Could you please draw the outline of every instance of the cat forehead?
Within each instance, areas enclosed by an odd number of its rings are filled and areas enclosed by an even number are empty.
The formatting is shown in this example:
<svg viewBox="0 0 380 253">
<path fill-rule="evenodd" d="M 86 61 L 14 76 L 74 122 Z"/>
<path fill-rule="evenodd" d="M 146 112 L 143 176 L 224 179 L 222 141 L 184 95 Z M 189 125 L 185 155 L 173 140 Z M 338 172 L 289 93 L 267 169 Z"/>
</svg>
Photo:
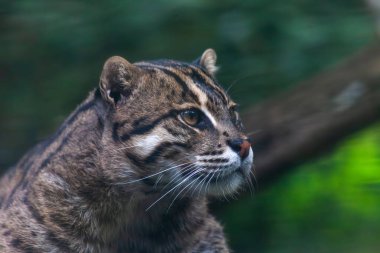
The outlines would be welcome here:
<svg viewBox="0 0 380 253">
<path fill-rule="evenodd" d="M 214 77 L 199 65 L 183 62 L 171 60 L 155 60 L 153 61 L 147 61 L 134 63 L 139 67 L 148 71 L 152 72 L 155 78 L 164 80 L 170 83 L 191 97 L 195 97 L 195 100 L 203 100 L 203 102 L 209 104 L 211 108 L 220 105 L 231 107 L 235 105 L 223 88 L 218 83 Z"/>
</svg>

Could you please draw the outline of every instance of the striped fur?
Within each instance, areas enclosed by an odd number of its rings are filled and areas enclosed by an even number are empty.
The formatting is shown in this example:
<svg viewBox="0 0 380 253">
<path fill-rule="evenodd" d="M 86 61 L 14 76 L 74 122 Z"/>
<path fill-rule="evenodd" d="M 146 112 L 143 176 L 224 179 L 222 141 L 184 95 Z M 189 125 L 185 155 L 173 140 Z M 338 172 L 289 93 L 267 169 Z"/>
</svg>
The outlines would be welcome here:
<svg viewBox="0 0 380 253">
<path fill-rule="evenodd" d="M 252 149 L 239 151 L 233 140 L 245 140 L 241 123 L 234 109 L 236 105 L 218 84 L 214 77 L 216 54 L 210 48 L 195 63 L 185 63 L 171 60 L 149 61 L 132 64 L 120 57 L 112 57 L 106 62 L 100 78 L 100 85 L 66 120 L 55 134 L 29 151 L 0 181 L 0 252 L 123 252 L 127 253 L 148 252 L 168 253 L 175 252 L 229 252 L 221 227 L 207 211 L 207 196 L 223 196 L 235 193 L 249 177 L 253 156 Z M 199 118 L 196 125 L 189 124 L 183 116 L 188 110 L 196 111 Z"/>
</svg>

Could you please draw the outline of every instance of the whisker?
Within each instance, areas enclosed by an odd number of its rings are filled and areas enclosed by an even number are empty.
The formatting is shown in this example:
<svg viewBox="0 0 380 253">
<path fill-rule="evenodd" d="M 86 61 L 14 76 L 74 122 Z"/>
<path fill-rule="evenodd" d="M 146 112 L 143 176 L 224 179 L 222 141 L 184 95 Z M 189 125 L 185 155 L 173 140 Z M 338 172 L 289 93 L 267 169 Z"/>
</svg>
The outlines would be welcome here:
<svg viewBox="0 0 380 253">
<path fill-rule="evenodd" d="M 228 201 L 229 201 L 228 198 L 227 198 L 223 188 L 221 188 L 222 192 L 222 194 L 225 200 Z M 216 182 L 218 181 L 219 177 L 222 173 L 221 171 L 220 171 L 218 176 Z"/>
<path fill-rule="evenodd" d="M 253 135 L 255 135 L 260 133 L 264 130 L 260 129 L 257 129 L 259 130 L 253 130 L 245 134 L 248 136 Z"/>
<path fill-rule="evenodd" d="M 169 206 L 167 210 L 167 212 L 168 212 L 170 208 L 174 203 L 175 201 L 181 193 L 185 190 L 190 186 L 195 183 L 196 183 L 196 181 L 192 181 L 180 191 L 178 193 L 174 198 L 173 200 Z M 198 173 L 199 172 L 203 170 L 201 169 L 199 169 L 195 171 L 196 172 L 189 176 L 190 177 L 191 177 Z"/>
<path fill-rule="evenodd" d="M 181 166 L 188 164 L 192 164 L 191 162 L 187 162 L 187 163 L 180 164 L 166 169 L 150 175 L 142 178 L 130 181 L 129 182 L 115 183 L 115 185 L 120 185 L 129 184 L 137 182 L 144 180 L 148 178 L 150 178 L 163 173 L 165 172 Z"/>
<path fill-rule="evenodd" d="M 240 81 L 245 79 L 249 77 L 255 75 L 253 74 L 249 74 L 244 76 L 243 76 L 233 81 L 230 86 L 226 89 L 227 94 L 231 88 Z"/>
<path fill-rule="evenodd" d="M 250 170 L 250 174 L 253 176 L 249 178 L 251 179 L 252 177 L 253 179 L 253 183 L 252 183 L 254 187 L 254 188 L 258 188 L 258 182 L 257 178 L 255 174 L 252 170 Z"/>
<path fill-rule="evenodd" d="M 196 192 L 197 189 L 202 183 L 205 179 L 207 177 L 204 177 L 204 178 L 200 180 L 193 190 L 191 194 L 192 198 L 193 196 Z M 200 194 L 200 191 L 197 192 L 199 197 Z"/>
<path fill-rule="evenodd" d="M 196 183 L 198 183 L 194 188 L 190 187 L 184 194 L 184 195 L 186 194 L 192 189 L 191 193 L 191 197 L 193 197 L 195 193 L 195 191 L 200 184 L 201 182 L 202 184 L 203 178 L 201 181 L 194 179 L 196 180 L 193 180 L 194 185 Z M 201 166 L 198 171 L 200 172 L 204 171 L 204 170 Z"/>
<path fill-rule="evenodd" d="M 180 183 L 175 186 L 167 192 L 162 196 L 159 198 L 154 202 L 147 208 L 144 210 L 147 211 L 157 203 L 171 192 L 173 191 L 180 186 L 189 179 L 190 176 L 193 176 L 191 175 L 186 178 Z"/>
<path fill-rule="evenodd" d="M 211 174 L 207 174 L 201 181 L 201 183 L 198 193 L 198 195 L 199 197 L 202 192 L 202 189 L 205 184 L 205 183 L 207 179 L 210 175 Z"/>
<path fill-rule="evenodd" d="M 191 164 L 190 165 L 186 165 L 183 169 L 182 167 L 182 171 L 177 171 L 175 176 L 161 189 L 164 190 L 170 185 L 170 184 L 176 180 L 181 177 L 182 174 L 181 173 L 189 171 L 195 167 L 197 165 Z"/>
<path fill-rule="evenodd" d="M 211 183 L 212 178 L 216 175 L 214 174 L 219 170 L 219 166 L 218 169 L 212 172 L 211 175 L 211 176 L 206 185 L 205 190 L 206 192 L 209 187 Z"/>
<path fill-rule="evenodd" d="M 247 182 L 248 186 L 251 196 L 255 195 L 253 193 L 253 186 L 251 178 L 248 176 L 249 177 L 245 177 L 245 181 Z"/>
<path fill-rule="evenodd" d="M 153 187 L 155 189 L 157 189 L 158 183 L 159 185 L 159 181 L 162 179 L 163 175 L 162 173 L 157 179 Z"/>
</svg>

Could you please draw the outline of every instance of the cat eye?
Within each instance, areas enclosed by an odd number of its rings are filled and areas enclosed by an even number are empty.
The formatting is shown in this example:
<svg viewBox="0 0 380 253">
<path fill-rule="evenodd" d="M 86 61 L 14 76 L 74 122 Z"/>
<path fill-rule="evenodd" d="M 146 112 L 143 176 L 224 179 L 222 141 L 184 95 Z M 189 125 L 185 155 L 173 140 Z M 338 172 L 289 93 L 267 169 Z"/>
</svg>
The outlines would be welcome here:
<svg viewBox="0 0 380 253">
<path fill-rule="evenodd" d="M 201 120 L 201 116 L 202 116 L 200 111 L 196 109 L 191 109 L 184 111 L 181 113 L 181 117 L 185 123 L 191 126 L 196 126 Z"/>
</svg>

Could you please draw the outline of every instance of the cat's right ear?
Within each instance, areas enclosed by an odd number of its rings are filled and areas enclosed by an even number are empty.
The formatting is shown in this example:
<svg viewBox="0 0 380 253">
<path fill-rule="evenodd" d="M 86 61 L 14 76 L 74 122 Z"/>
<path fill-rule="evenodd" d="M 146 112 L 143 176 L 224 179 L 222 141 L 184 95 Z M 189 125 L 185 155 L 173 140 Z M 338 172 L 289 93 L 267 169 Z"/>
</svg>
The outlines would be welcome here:
<svg viewBox="0 0 380 253">
<path fill-rule="evenodd" d="M 131 84 L 139 77 L 141 70 L 137 67 L 129 62 L 125 59 L 119 56 L 113 56 L 106 61 L 104 65 L 100 79 L 99 88 L 103 98 L 105 101 L 115 106 L 119 100 L 124 96 L 129 96 L 131 88 Z"/>
</svg>

